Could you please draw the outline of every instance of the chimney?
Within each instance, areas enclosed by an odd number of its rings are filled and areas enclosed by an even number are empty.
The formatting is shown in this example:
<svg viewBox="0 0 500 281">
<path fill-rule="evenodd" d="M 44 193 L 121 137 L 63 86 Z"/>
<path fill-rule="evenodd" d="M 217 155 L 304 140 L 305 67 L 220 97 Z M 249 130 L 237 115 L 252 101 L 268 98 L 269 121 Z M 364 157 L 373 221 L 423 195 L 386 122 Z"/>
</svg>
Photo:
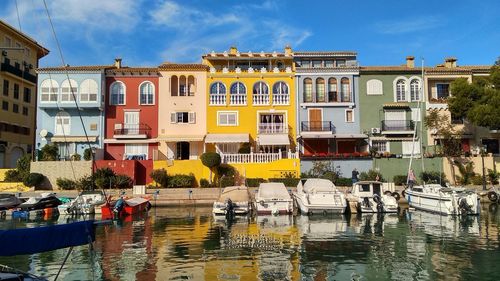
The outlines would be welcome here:
<svg viewBox="0 0 500 281">
<path fill-rule="evenodd" d="M 414 58 L 415 60 L 414 56 L 407 56 L 406 59 L 406 67 L 410 68 L 414 68 L 415 67 Z"/>
<path fill-rule="evenodd" d="M 292 49 L 290 45 L 286 45 L 284 49 L 285 55 L 286 56 L 291 56 L 292 54 Z"/>
<path fill-rule="evenodd" d="M 449 57 L 445 58 L 445 67 L 448 68 L 453 68 L 457 67 L 457 59 L 454 57 Z"/>
<path fill-rule="evenodd" d="M 121 69 L 122 63 L 122 59 L 120 58 L 115 58 L 115 61 L 114 66 L 119 69 L 120 67 Z"/>
<path fill-rule="evenodd" d="M 229 54 L 234 55 L 238 54 L 237 53 L 237 47 L 235 46 L 231 46 L 229 52 Z"/>
</svg>

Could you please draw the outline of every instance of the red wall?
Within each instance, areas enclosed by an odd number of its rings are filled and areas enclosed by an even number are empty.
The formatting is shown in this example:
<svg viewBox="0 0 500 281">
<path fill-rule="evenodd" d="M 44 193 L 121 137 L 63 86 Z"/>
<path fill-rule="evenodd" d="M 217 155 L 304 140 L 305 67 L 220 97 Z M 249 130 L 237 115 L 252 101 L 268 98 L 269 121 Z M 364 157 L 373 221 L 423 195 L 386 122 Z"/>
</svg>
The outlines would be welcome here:
<svg viewBox="0 0 500 281">
<path fill-rule="evenodd" d="M 141 185 L 150 184 L 152 180 L 149 175 L 153 169 L 153 161 L 149 160 L 97 160 L 95 162 L 94 169 L 106 168 L 110 168 L 117 174 L 124 174 L 129 176 L 134 180 L 134 184 Z"/>
<path fill-rule="evenodd" d="M 109 160 L 122 160 L 125 158 L 123 157 L 125 150 L 125 144 L 121 144 L 110 143 L 106 144 L 105 143 L 105 148 L 104 159 Z M 156 143 L 150 143 L 148 149 L 148 159 L 151 160 L 153 159 L 153 155 L 154 151 L 158 149 L 158 144 Z"/>
</svg>

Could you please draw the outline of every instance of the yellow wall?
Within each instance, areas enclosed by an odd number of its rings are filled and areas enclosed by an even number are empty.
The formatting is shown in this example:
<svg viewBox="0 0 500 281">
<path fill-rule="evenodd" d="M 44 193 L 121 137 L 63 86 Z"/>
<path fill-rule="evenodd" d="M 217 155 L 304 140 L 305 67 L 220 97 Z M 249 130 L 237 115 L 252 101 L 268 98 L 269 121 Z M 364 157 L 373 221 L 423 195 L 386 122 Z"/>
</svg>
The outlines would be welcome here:
<svg viewBox="0 0 500 281">
<path fill-rule="evenodd" d="M 229 164 L 234 167 L 242 177 L 251 178 L 265 178 L 263 179 L 284 177 L 288 174 L 292 173 L 296 177 L 300 177 L 300 164 L 299 159 L 283 159 L 268 163 L 256 163 L 234 164 Z M 193 173 L 198 183 L 201 178 L 208 179 L 210 176 L 210 170 L 202 164 L 201 160 L 173 160 L 173 165 L 169 166 L 167 161 L 154 161 L 153 169 L 165 169 L 169 175 Z"/>
</svg>

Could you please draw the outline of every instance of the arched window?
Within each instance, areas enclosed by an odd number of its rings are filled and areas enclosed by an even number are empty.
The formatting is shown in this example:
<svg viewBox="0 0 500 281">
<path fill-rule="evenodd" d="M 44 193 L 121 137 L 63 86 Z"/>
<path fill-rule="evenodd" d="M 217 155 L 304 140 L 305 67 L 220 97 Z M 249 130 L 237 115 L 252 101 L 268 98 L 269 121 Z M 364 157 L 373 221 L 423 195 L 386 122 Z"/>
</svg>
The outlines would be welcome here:
<svg viewBox="0 0 500 281">
<path fill-rule="evenodd" d="M 258 105 L 262 105 L 269 104 L 270 100 L 269 95 L 269 91 L 268 87 L 264 82 L 260 81 L 256 83 L 255 83 L 253 87 L 253 104 Z"/>
<path fill-rule="evenodd" d="M 110 87 L 110 104 L 113 105 L 124 105 L 125 103 L 125 95 L 126 95 L 125 91 L 125 87 L 123 83 L 118 81 L 115 81 Z"/>
<path fill-rule="evenodd" d="M 304 89 L 303 90 L 303 96 L 304 102 L 311 102 L 313 101 L 312 90 L 312 79 L 310 78 L 305 78 L 303 84 Z"/>
<path fill-rule="evenodd" d="M 170 88 L 171 96 L 178 96 L 178 77 L 174 75 L 171 78 Z"/>
<path fill-rule="evenodd" d="M 186 77 L 182 75 L 182 76 L 179 77 L 179 96 L 187 96 L 188 94 L 188 90 L 187 81 Z"/>
<path fill-rule="evenodd" d="M 145 105 L 153 105 L 154 103 L 154 87 L 153 83 L 149 82 L 145 82 L 140 85 L 140 104 Z"/>
<path fill-rule="evenodd" d="M 226 104 L 226 88 L 224 84 L 220 82 L 213 82 L 210 87 L 210 91 L 209 104 L 212 105 L 222 105 Z"/>
<path fill-rule="evenodd" d="M 322 78 L 317 78 L 316 81 L 316 102 L 325 102 L 325 80 Z"/>
<path fill-rule="evenodd" d="M 405 97 L 406 91 L 406 84 L 405 80 L 401 79 L 399 79 L 396 83 L 396 101 L 398 102 L 402 101 L 406 101 L 406 95 Z"/>
<path fill-rule="evenodd" d="M 41 102 L 57 102 L 57 97 L 59 89 L 59 85 L 55 80 L 51 79 L 47 79 L 41 82 Z"/>
<path fill-rule="evenodd" d="M 410 83 L 410 97 L 411 101 L 418 101 L 420 100 L 420 96 L 419 92 L 420 88 L 420 81 L 417 79 L 413 79 Z"/>
<path fill-rule="evenodd" d="M 189 96 L 194 96 L 196 91 L 196 81 L 194 77 L 195 76 L 190 75 L 189 77 L 188 75 L 188 92 Z"/>
<path fill-rule="evenodd" d="M 80 88 L 80 101 L 83 102 L 95 102 L 97 101 L 98 89 L 98 85 L 96 81 L 92 79 L 86 79 L 81 83 Z"/>
<path fill-rule="evenodd" d="M 70 102 L 75 100 L 74 97 L 76 97 L 78 93 L 77 91 L 78 87 L 77 83 L 75 80 L 71 79 L 67 79 L 62 82 L 61 87 L 61 97 L 60 101 L 63 102 Z"/>
<path fill-rule="evenodd" d="M 280 82 L 276 82 L 273 86 L 273 104 L 282 105 L 290 104 L 289 103 L 289 91 L 288 86 L 285 82 L 279 81 Z"/>
<path fill-rule="evenodd" d="M 338 100 L 337 78 L 329 78 L 328 83 L 328 102 L 337 102 Z"/>
<path fill-rule="evenodd" d="M 350 86 L 350 80 L 347 78 L 345 77 L 341 79 L 341 92 L 342 102 L 350 102 L 352 101 L 351 97 Z"/>
<path fill-rule="evenodd" d="M 230 90 L 230 104 L 235 105 L 245 105 L 246 103 L 246 88 L 243 83 L 239 82 L 236 82 L 231 85 Z"/>
<path fill-rule="evenodd" d="M 55 120 L 55 128 L 54 135 L 64 135 L 68 136 L 71 135 L 70 124 L 71 126 L 70 119 L 70 115 L 66 112 L 61 111 L 57 113 Z"/>
</svg>

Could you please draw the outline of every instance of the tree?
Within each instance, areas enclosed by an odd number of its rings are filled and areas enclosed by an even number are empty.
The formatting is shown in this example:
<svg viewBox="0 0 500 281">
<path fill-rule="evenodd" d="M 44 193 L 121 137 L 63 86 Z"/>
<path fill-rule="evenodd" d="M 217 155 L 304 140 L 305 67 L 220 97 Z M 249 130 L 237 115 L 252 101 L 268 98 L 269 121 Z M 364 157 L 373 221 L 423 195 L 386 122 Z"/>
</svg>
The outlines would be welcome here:
<svg viewBox="0 0 500 281">
<path fill-rule="evenodd" d="M 83 157 L 85 161 L 89 161 L 92 160 L 92 149 L 90 148 L 86 148 L 84 151 Z"/>
<path fill-rule="evenodd" d="M 47 144 L 41 149 L 42 157 L 41 161 L 53 161 L 57 160 L 58 154 L 59 153 L 58 148 L 55 144 Z"/>
<path fill-rule="evenodd" d="M 218 175 L 217 168 L 221 163 L 221 158 L 219 154 L 214 152 L 206 152 L 201 155 L 201 160 L 204 166 L 208 167 L 210 169 L 211 173 L 214 172 L 215 174 L 215 178 L 218 179 Z M 210 180 L 210 182 L 212 177 L 211 175 Z"/>
<path fill-rule="evenodd" d="M 24 185 L 31 187 L 37 187 L 42 184 L 45 179 L 45 177 L 43 174 L 37 173 L 31 173 L 27 175 L 23 180 Z"/>
</svg>

